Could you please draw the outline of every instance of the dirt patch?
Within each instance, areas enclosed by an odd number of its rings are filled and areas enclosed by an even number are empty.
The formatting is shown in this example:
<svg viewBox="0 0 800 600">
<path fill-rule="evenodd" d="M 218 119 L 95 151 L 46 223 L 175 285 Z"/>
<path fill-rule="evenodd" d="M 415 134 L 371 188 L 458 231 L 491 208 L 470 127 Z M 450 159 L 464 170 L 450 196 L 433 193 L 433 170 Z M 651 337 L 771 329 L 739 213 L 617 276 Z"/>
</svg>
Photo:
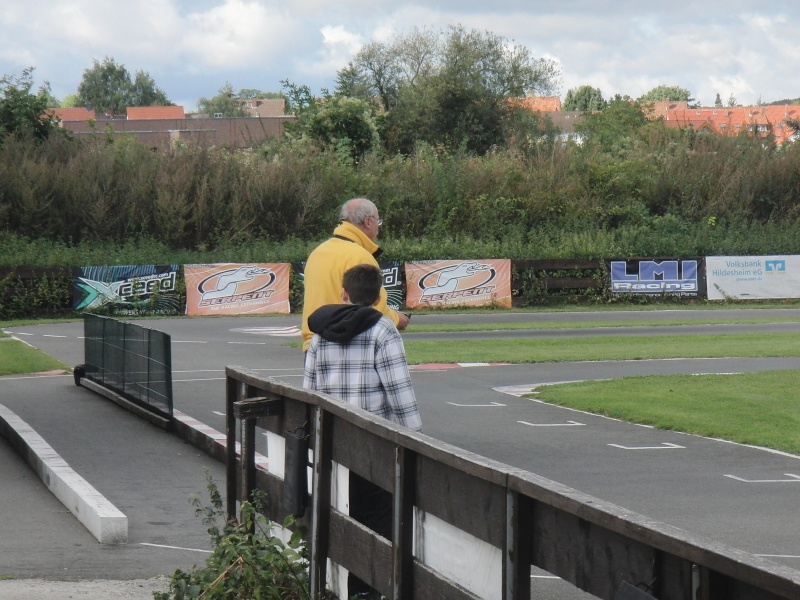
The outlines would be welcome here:
<svg viewBox="0 0 800 600">
<path fill-rule="evenodd" d="M 61 581 L 41 579 L 28 579 L 0 580 L 0 598 L 20 600 L 152 600 L 154 591 L 167 592 L 169 579 L 165 577 L 158 577 L 144 580 L 105 580 Z"/>
</svg>

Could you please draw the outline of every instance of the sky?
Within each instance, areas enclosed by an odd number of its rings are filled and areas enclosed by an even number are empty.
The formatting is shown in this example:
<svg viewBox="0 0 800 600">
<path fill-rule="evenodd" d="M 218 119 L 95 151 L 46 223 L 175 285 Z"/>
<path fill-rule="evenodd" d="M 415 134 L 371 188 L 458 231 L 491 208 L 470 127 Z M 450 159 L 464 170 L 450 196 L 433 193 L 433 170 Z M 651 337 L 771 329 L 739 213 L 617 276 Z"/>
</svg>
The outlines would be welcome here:
<svg viewBox="0 0 800 600">
<path fill-rule="evenodd" d="M 252 88 L 267 92 L 281 92 L 281 80 L 310 87 L 313 93 L 335 88 L 336 75 L 368 41 L 389 41 L 417 26 L 444 30 L 454 25 L 490 32 L 529 49 L 534 57 L 554 60 L 561 72 L 557 94 L 563 99 L 568 90 L 587 85 L 600 89 L 606 100 L 618 93 L 636 98 L 659 85 L 683 87 L 702 105 L 711 106 L 718 93 L 725 104 L 732 96 L 739 104 L 750 105 L 800 97 L 800 3 L 795 0 L 659 0 L 431 0 L 409 2 L 378 0 L 80 0 L 4 0 L 0 14 L 0 75 L 21 75 L 23 69 L 33 67 L 36 88 L 47 81 L 57 99 L 76 92 L 85 71 L 108 56 L 131 72 L 146 71 L 173 102 L 191 113 L 201 97 L 211 98 L 228 82 L 236 90 Z"/>
</svg>

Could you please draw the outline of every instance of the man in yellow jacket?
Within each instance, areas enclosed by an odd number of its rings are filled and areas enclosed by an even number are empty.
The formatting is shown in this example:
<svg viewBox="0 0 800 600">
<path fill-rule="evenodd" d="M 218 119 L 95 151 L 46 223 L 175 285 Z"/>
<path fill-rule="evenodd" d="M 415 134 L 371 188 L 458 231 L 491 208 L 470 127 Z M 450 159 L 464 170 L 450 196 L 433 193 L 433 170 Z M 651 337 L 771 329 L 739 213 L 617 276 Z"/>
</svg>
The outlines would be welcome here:
<svg viewBox="0 0 800 600">
<path fill-rule="evenodd" d="M 382 250 L 375 242 L 382 222 L 375 204 L 367 198 L 353 198 L 343 204 L 340 214 L 340 223 L 335 229 L 332 237 L 318 246 L 309 256 L 304 269 L 304 300 L 302 322 L 303 351 L 306 351 L 313 335 L 308 326 L 308 316 L 321 306 L 341 303 L 342 278 L 345 271 L 358 264 L 368 264 L 379 266 L 377 257 Z M 405 329 L 409 321 L 409 317 L 388 307 L 386 290 L 381 288 L 380 300 L 375 308 L 389 318 L 399 330 Z"/>
</svg>

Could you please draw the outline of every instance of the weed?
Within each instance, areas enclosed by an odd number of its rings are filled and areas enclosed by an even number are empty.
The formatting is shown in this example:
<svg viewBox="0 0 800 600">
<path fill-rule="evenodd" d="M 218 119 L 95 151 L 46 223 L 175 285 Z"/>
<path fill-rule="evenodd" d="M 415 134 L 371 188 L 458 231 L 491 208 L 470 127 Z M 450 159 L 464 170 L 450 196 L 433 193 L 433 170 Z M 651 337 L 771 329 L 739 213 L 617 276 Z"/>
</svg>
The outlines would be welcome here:
<svg viewBox="0 0 800 600">
<path fill-rule="evenodd" d="M 285 542 L 276 535 L 277 524 L 271 522 L 265 517 L 266 495 L 257 491 L 253 502 L 243 502 L 240 507 L 240 520 L 220 523 L 225 520 L 222 497 L 211 476 L 206 472 L 207 487 L 210 503 L 204 505 L 196 495 L 192 499 L 196 515 L 201 516 L 211 538 L 213 550 L 204 567 L 196 567 L 188 571 L 177 569 L 171 575 L 168 592 L 153 592 L 154 600 L 248 600 L 254 598 L 266 600 L 309 600 L 308 570 L 308 557 L 302 530 L 290 516 L 281 525 L 287 531 L 294 527 L 289 540 Z"/>
</svg>

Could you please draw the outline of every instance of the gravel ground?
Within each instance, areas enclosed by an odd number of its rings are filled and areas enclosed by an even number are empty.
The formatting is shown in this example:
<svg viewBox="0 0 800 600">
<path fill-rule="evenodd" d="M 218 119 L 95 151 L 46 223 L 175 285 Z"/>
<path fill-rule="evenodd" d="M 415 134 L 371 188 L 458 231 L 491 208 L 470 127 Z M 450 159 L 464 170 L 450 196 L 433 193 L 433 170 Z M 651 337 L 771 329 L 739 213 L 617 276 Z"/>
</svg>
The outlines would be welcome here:
<svg viewBox="0 0 800 600">
<path fill-rule="evenodd" d="M 168 577 L 158 577 L 153 579 L 135 580 L 98 580 L 66 581 L 35 579 L 0 580 L 0 600 L 140 600 L 153 600 L 153 591 L 167 591 Z"/>
</svg>

